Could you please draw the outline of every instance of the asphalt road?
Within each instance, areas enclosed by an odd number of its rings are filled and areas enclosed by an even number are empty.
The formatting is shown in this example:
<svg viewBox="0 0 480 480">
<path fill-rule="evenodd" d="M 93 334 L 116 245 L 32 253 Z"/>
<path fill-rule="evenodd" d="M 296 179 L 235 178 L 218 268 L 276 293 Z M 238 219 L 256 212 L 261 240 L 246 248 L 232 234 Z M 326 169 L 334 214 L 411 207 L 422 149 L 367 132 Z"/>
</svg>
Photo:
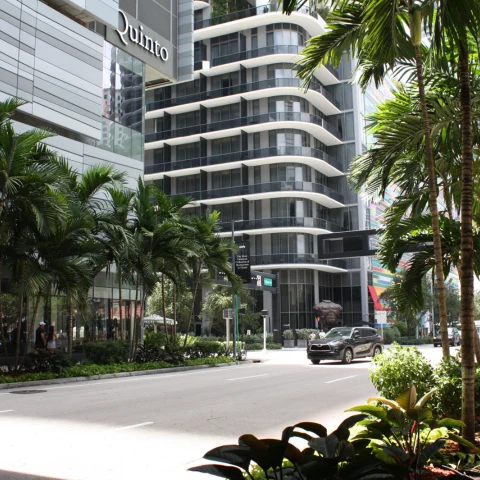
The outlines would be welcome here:
<svg viewBox="0 0 480 480">
<path fill-rule="evenodd" d="M 368 378 L 369 360 L 358 360 L 349 366 L 327 361 L 315 367 L 308 362 L 303 351 L 270 352 L 265 362 L 193 371 L 40 387 L 33 387 L 41 393 L 22 394 L 23 389 L 0 391 L 0 480 L 38 479 L 116 479 L 205 479 L 210 477 L 185 471 L 188 467 L 198 463 L 203 454 L 209 449 L 222 444 L 235 443 L 239 435 L 250 432 L 260 437 L 279 438 L 284 427 L 300 421 L 317 421 L 331 430 L 346 416 L 345 409 L 364 402 L 376 393 Z M 249 356 L 262 358 L 262 354 L 257 352 Z"/>
</svg>

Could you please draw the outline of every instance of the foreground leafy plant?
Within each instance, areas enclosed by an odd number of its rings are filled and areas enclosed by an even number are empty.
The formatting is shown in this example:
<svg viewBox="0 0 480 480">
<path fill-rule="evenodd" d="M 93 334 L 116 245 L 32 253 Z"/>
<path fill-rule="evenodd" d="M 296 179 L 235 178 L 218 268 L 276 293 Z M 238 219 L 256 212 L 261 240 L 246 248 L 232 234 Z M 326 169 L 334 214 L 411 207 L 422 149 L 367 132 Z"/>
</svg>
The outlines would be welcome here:
<svg viewBox="0 0 480 480">
<path fill-rule="evenodd" d="M 458 429 L 463 428 L 463 422 L 451 419 L 434 420 L 432 412 L 426 405 L 435 391 L 431 390 L 418 401 L 416 386 L 411 386 L 399 395 L 395 401 L 379 397 L 368 399 L 378 405 L 369 404 L 352 408 L 348 411 L 359 413 L 346 419 L 332 434 L 328 435 L 324 426 L 310 422 L 304 422 L 285 428 L 280 439 L 259 439 L 250 434 L 241 436 L 237 445 L 226 445 L 215 448 L 204 455 L 205 459 L 219 463 L 193 467 L 188 470 L 214 475 L 229 480 L 243 480 L 247 478 L 254 480 L 359 480 L 384 479 L 419 480 L 425 478 L 435 478 L 434 467 L 445 472 L 453 470 L 457 478 L 470 478 L 455 470 L 463 459 L 473 465 L 477 456 L 470 454 L 450 454 L 448 450 L 441 451 L 447 441 L 480 452 L 474 445 L 458 436 Z M 289 442 L 292 437 L 298 437 L 308 442 L 308 447 L 301 450 Z M 350 430 L 354 426 L 355 433 L 350 437 Z"/>
<path fill-rule="evenodd" d="M 358 414 L 345 419 L 332 434 L 328 435 L 325 427 L 317 423 L 309 422 L 302 422 L 288 427 L 283 430 L 281 439 L 259 439 L 250 434 L 240 436 L 238 445 L 226 445 L 215 448 L 204 455 L 204 459 L 224 463 L 196 466 L 188 470 L 210 474 L 231 480 L 243 480 L 245 475 L 252 479 L 262 478 L 267 479 L 318 480 L 336 478 L 340 478 L 342 464 L 355 456 L 355 447 L 348 439 L 350 435 L 349 429 L 358 422 L 366 418 L 365 414 Z M 290 443 L 291 437 L 298 437 L 308 442 L 308 447 L 302 451 Z"/>
<path fill-rule="evenodd" d="M 391 478 L 399 478 L 418 479 L 427 473 L 426 465 L 429 461 L 441 467 L 445 457 L 436 456 L 444 446 L 447 440 L 474 450 L 480 452 L 474 445 L 460 437 L 456 431 L 465 425 L 460 421 L 448 418 L 438 421 L 433 418 L 432 410 L 425 406 L 435 392 L 435 388 L 418 400 L 416 388 L 413 384 L 398 396 L 395 401 L 379 397 L 369 399 L 369 403 L 376 402 L 383 406 L 375 406 L 371 404 L 354 407 L 347 411 L 360 412 L 369 415 L 374 418 L 362 420 L 357 424 L 364 428 L 351 440 L 360 439 L 369 441 L 368 448 L 382 463 L 381 470 Z"/>
</svg>

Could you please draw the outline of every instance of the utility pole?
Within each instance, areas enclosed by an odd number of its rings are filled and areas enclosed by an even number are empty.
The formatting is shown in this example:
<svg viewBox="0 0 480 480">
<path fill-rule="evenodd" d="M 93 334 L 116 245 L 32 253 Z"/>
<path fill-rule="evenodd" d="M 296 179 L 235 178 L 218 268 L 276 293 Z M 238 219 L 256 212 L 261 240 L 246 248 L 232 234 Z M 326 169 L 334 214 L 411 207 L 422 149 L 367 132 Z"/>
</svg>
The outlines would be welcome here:
<svg viewBox="0 0 480 480">
<path fill-rule="evenodd" d="M 236 347 L 237 335 L 237 327 L 236 329 L 237 321 L 237 305 L 236 296 L 234 292 L 232 294 L 232 305 L 233 315 L 232 313 L 233 321 L 233 357 L 236 361 L 237 357 Z M 234 228 L 235 220 L 231 219 L 232 242 L 235 243 Z M 232 271 L 235 275 L 235 253 L 236 252 L 232 251 Z M 232 289 L 233 291 L 233 286 Z"/>
</svg>

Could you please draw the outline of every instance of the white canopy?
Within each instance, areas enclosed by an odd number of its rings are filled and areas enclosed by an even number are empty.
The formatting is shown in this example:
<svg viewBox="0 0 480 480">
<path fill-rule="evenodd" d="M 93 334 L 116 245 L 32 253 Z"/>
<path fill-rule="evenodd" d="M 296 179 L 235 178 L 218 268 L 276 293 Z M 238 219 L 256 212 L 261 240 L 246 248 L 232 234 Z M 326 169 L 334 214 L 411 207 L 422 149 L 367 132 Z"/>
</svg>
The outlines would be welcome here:
<svg viewBox="0 0 480 480">
<path fill-rule="evenodd" d="M 143 318 L 144 325 L 145 324 L 164 324 L 164 317 L 160 315 L 156 314 L 152 314 Z M 176 323 L 175 320 L 167 317 L 165 322 L 169 325 L 172 325 Z"/>
</svg>

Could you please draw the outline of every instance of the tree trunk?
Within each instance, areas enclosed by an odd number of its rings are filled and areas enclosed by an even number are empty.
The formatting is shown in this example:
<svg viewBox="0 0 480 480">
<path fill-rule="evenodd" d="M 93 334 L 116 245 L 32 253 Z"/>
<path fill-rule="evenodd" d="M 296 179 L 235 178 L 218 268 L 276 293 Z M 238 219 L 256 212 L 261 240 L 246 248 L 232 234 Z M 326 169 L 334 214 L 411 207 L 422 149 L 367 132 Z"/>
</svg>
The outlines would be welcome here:
<svg viewBox="0 0 480 480">
<path fill-rule="evenodd" d="M 163 272 L 162 275 L 161 281 L 162 295 L 162 309 L 164 325 L 165 333 L 166 337 L 166 341 L 167 347 L 169 344 L 169 337 L 167 325 L 166 312 L 166 308 L 165 287 L 165 276 Z"/>
<path fill-rule="evenodd" d="M 10 366 L 8 360 L 8 356 L 6 339 L 4 327 L 3 322 L 3 308 L 2 285 L 2 276 L 3 262 L 0 257 L 0 328 L 2 344 L 5 360 L 5 364 L 10 370 Z"/>
<path fill-rule="evenodd" d="M 15 352 L 15 368 L 18 369 L 19 365 L 20 346 L 21 328 L 22 319 L 23 313 L 23 302 L 24 298 L 23 291 L 24 276 L 25 266 L 22 261 L 20 280 L 20 285 L 18 301 L 18 313 L 16 331 L 17 329 L 15 343 L 16 343 Z"/>
<path fill-rule="evenodd" d="M 435 269 L 437 285 L 437 291 L 439 302 L 439 318 L 443 357 L 448 357 L 450 354 L 448 336 L 448 323 L 444 272 L 442 246 L 437 201 L 437 189 L 435 167 L 428 112 L 425 93 L 423 71 L 423 63 L 421 55 L 420 45 L 416 43 L 415 48 L 416 65 L 419 95 L 421 107 L 423 126 L 424 130 L 429 190 L 429 206 L 432 218 L 432 225 L 434 246 Z M 413 17 L 410 13 L 410 21 L 413 22 Z"/>
<path fill-rule="evenodd" d="M 120 334 L 120 340 L 124 340 L 123 316 L 122 311 L 122 282 L 121 269 L 120 265 L 117 265 L 117 276 L 119 284 L 119 316 L 120 328 L 119 326 Z"/>
<path fill-rule="evenodd" d="M 24 347 L 23 357 L 25 357 L 28 352 L 28 348 L 33 335 L 34 329 L 35 320 L 37 315 L 41 298 L 41 293 L 37 293 L 36 300 L 35 299 L 34 309 L 26 340 L 25 349 Z M 24 358 L 22 359 L 22 363 L 23 365 Z"/>
<path fill-rule="evenodd" d="M 177 307 L 176 303 L 177 299 L 177 286 L 176 284 L 172 284 L 172 288 L 173 306 L 173 321 L 174 319 L 173 328 L 173 336 L 175 344 L 176 345 L 178 344 L 177 339 L 177 330 L 176 326 L 177 322 Z"/>
<path fill-rule="evenodd" d="M 474 261 L 472 215 L 473 199 L 473 143 L 470 86 L 469 57 L 466 42 L 459 45 L 459 53 L 458 74 L 460 82 L 460 93 L 462 113 L 462 181 L 461 204 L 461 316 L 462 338 L 462 420 L 465 425 L 463 429 L 463 437 L 471 442 L 475 440 L 475 341 L 476 332 L 474 321 Z"/>
<path fill-rule="evenodd" d="M 70 356 L 73 354 L 73 303 L 71 299 L 69 297 L 68 302 L 68 310 L 67 331 L 67 338 L 68 336 L 67 345 L 67 351 Z"/>
<path fill-rule="evenodd" d="M 133 359 L 134 357 L 136 345 L 137 338 L 138 334 L 137 317 L 138 297 L 139 289 L 138 277 L 137 279 L 135 296 L 134 309 L 134 313 L 133 332 L 131 342 L 130 358 Z"/>
<path fill-rule="evenodd" d="M 202 268 L 202 263 L 201 260 L 198 266 L 198 270 L 194 283 L 193 288 L 194 286 L 193 292 L 192 305 L 189 317 L 188 319 L 183 348 L 187 348 L 186 347 L 188 336 L 188 334 L 193 316 L 196 297 L 197 292 L 200 281 L 201 272 Z"/>
</svg>

